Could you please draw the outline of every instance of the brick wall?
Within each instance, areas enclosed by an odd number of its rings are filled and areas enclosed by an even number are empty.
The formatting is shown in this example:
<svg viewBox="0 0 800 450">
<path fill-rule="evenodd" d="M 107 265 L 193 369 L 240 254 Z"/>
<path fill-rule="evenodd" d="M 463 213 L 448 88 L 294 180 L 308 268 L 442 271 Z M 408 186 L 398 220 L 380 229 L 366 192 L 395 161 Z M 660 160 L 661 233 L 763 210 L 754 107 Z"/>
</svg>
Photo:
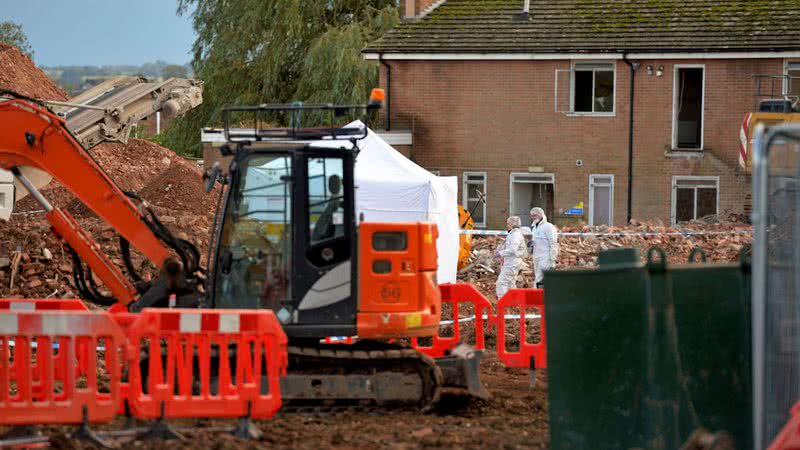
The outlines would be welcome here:
<svg viewBox="0 0 800 450">
<path fill-rule="evenodd" d="M 464 171 L 486 171 L 488 176 L 488 227 L 500 228 L 508 214 L 511 172 L 527 172 L 529 166 L 540 166 L 555 176 L 555 209 L 558 222 L 570 221 L 561 212 L 583 201 L 586 214 L 576 220 L 588 220 L 589 178 L 590 174 L 611 174 L 615 175 L 614 202 L 614 222 L 625 223 L 627 212 L 629 83 L 629 67 L 621 61 L 616 61 L 615 115 L 608 117 L 571 116 L 554 111 L 556 69 L 570 69 L 569 61 L 396 61 L 392 64 L 392 121 L 414 123 L 413 159 L 425 168 L 439 170 L 441 174 L 461 176 Z M 750 184 L 737 168 L 739 129 L 744 114 L 753 108 L 753 75 L 759 73 L 781 73 L 783 61 L 767 60 L 642 61 L 636 76 L 633 205 L 633 217 L 642 220 L 659 219 L 670 222 L 672 176 L 719 176 L 719 211 L 742 212 Z M 671 151 L 674 68 L 675 64 L 705 64 L 704 150 L 700 155 L 688 157 Z M 664 66 L 663 77 L 647 76 L 647 65 Z M 584 163 L 580 168 L 575 163 L 580 159 Z"/>
</svg>

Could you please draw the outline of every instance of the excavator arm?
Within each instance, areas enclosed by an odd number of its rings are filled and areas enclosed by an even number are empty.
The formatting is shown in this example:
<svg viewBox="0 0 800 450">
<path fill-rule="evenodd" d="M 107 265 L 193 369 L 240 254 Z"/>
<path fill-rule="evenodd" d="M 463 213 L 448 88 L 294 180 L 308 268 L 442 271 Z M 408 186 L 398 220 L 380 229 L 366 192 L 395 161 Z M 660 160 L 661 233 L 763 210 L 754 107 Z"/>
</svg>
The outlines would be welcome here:
<svg viewBox="0 0 800 450">
<path fill-rule="evenodd" d="M 134 286 L 102 252 L 99 247 L 71 216 L 66 211 L 53 207 L 24 176 L 24 167 L 33 167 L 49 173 L 89 208 L 112 227 L 126 240 L 166 273 L 176 278 L 180 269 L 180 265 L 136 206 L 104 172 L 67 129 L 64 120 L 36 102 L 23 99 L 16 98 L 0 102 L 0 167 L 9 170 L 43 206 L 55 234 L 65 241 L 76 255 L 88 265 L 91 271 L 99 277 L 121 305 L 127 305 L 137 300 L 138 293 Z"/>
</svg>

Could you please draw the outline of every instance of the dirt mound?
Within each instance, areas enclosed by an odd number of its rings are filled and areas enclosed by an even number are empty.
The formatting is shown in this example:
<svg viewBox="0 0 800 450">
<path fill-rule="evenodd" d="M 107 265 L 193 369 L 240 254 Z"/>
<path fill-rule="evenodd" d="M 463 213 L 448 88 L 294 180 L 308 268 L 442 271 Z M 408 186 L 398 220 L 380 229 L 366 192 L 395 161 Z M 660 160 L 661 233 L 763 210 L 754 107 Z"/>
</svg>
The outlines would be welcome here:
<svg viewBox="0 0 800 450">
<path fill-rule="evenodd" d="M 170 208 L 181 212 L 202 215 L 207 215 L 213 211 L 215 206 L 215 197 L 206 194 L 201 169 L 183 161 L 177 161 L 170 167 L 148 183 L 146 187 L 140 191 L 139 195 L 153 205 L 165 208 Z"/>
<path fill-rule="evenodd" d="M 68 98 L 66 93 L 59 87 L 25 55 L 15 47 L 4 43 L 0 43 L 0 90 L 9 90 L 28 97 L 45 100 L 53 100 L 62 101 Z"/>
<path fill-rule="evenodd" d="M 180 159 L 175 153 L 152 142 L 140 139 L 130 139 L 127 144 L 109 142 L 100 144 L 89 150 L 90 154 L 116 184 L 123 190 L 140 191 L 151 181 L 171 165 L 174 160 Z"/>
</svg>

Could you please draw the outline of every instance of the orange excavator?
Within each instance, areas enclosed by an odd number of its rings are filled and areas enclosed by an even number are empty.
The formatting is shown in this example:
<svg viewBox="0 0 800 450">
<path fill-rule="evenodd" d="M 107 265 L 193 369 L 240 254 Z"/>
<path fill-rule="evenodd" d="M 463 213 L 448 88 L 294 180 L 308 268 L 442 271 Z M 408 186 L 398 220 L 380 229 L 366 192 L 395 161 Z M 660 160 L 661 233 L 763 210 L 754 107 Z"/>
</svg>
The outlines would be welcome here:
<svg viewBox="0 0 800 450">
<path fill-rule="evenodd" d="M 285 406 L 339 407 L 404 405 L 425 409 L 437 401 L 442 387 L 458 386 L 481 398 L 487 395 L 478 378 L 479 355 L 461 347 L 437 361 L 413 349 L 386 340 L 435 335 L 440 324 L 441 300 L 436 280 L 436 226 L 428 223 L 364 223 L 356 217 L 353 173 L 359 140 L 366 136 L 367 128 L 336 128 L 331 122 L 345 112 L 363 110 L 368 114 L 381 106 L 383 91 L 375 90 L 368 105 L 266 105 L 225 109 L 227 143 L 220 151 L 234 157 L 224 179 L 216 169 L 207 174 L 208 191 L 218 182 L 223 184 L 215 223 L 209 271 L 201 267 L 198 249 L 188 241 L 175 237 L 135 193 L 121 191 L 65 127 L 64 120 L 34 100 L 7 93 L 1 95 L 14 98 L 0 102 L 0 168 L 9 170 L 42 206 L 54 232 L 73 256 L 73 278 L 83 300 L 110 307 L 110 312 L 137 312 L 149 307 L 273 309 L 289 339 L 289 371 L 280 384 Z M 53 206 L 25 176 L 26 167 L 48 172 L 119 234 L 125 274 L 105 256 L 95 242 L 66 211 Z M 330 117 L 330 127 L 300 128 L 296 119 L 289 128 L 260 128 L 270 114 L 285 114 L 295 118 L 306 112 Z M 161 269 L 153 281 L 142 280 L 130 260 L 131 245 Z M 231 127 L 230 117 L 245 114 L 258 126 L 245 131 Z M 331 138 L 348 140 L 352 145 L 344 148 L 316 148 L 309 144 Z M 327 336 L 359 336 L 351 347 L 324 343 Z M 100 278 L 112 296 L 103 296 L 94 278 Z"/>
</svg>

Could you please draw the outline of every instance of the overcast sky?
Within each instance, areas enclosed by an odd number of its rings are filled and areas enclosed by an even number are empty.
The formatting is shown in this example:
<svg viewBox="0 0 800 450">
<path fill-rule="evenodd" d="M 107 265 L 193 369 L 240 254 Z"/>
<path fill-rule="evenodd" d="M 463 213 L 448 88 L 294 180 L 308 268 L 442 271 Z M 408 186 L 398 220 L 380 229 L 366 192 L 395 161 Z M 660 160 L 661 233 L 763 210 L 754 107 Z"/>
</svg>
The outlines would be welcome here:
<svg viewBox="0 0 800 450">
<path fill-rule="evenodd" d="M 191 59 L 190 51 L 194 38 L 190 17 L 176 15 L 177 0 L 34 0 L 0 0 L 0 21 L 11 20 L 21 25 L 35 52 L 34 60 L 39 66 L 76 65 L 141 64 L 158 60 L 179 64 L 188 63 Z"/>
</svg>

